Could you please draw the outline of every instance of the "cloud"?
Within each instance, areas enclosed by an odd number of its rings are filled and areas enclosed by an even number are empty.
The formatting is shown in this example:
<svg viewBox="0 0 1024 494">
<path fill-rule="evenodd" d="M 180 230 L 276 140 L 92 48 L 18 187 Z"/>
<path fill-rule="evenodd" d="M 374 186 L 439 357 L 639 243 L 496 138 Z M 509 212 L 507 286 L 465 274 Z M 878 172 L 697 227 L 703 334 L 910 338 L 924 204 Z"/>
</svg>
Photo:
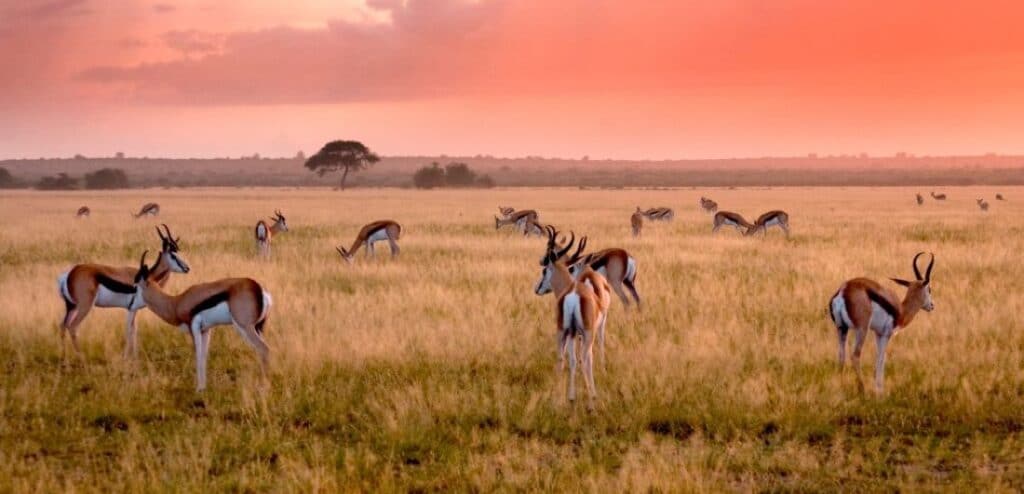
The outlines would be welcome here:
<svg viewBox="0 0 1024 494">
<path fill-rule="evenodd" d="M 91 10 L 85 7 L 89 0 L 48 0 L 43 2 L 35 1 L 29 1 L 30 6 L 22 8 L 22 12 L 25 17 L 32 20 L 42 20 L 59 17 L 83 15 L 91 12 Z"/>
<path fill-rule="evenodd" d="M 163 3 L 157 3 L 153 5 L 153 10 L 158 13 L 162 14 L 169 13 L 176 11 L 177 7 L 171 4 Z"/>
<path fill-rule="evenodd" d="M 222 34 L 212 33 L 192 29 L 190 30 L 177 30 L 164 33 L 161 37 L 165 44 L 170 48 L 186 56 L 206 54 L 219 51 L 222 44 L 224 36 Z"/>
</svg>

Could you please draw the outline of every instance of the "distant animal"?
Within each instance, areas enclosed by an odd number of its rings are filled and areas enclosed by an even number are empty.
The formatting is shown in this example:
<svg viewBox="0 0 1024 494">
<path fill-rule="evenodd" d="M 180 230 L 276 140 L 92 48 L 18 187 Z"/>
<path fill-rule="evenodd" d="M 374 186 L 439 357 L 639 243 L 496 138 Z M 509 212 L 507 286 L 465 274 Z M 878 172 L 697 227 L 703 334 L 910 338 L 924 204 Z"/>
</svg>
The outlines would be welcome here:
<svg viewBox="0 0 1024 494">
<path fill-rule="evenodd" d="M 644 215 L 639 206 L 637 206 L 636 211 L 632 214 L 630 219 L 632 231 L 632 234 L 634 238 L 640 237 L 642 231 Z"/>
<path fill-rule="evenodd" d="M 545 226 L 540 223 L 535 219 L 531 218 L 527 218 L 523 231 L 523 236 L 545 236 Z"/>
<path fill-rule="evenodd" d="M 91 211 L 89 207 L 87 206 L 82 206 L 77 210 L 76 217 L 79 218 L 85 218 L 90 216 L 91 215 Z"/>
<path fill-rule="evenodd" d="M 787 238 L 791 235 L 788 222 L 789 216 L 785 211 L 779 210 L 774 210 L 763 214 L 757 218 L 752 228 L 749 228 L 744 235 L 752 235 L 760 231 L 766 236 L 768 227 L 777 226 L 784 231 Z"/>
<path fill-rule="evenodd" d="M 937 194 L 933 191 L 931 193 L 931 197 L 936 200 L 941 201 L 943 201 L 947 199 L 946 194 L 943 193 Z"/>
<path fill-rule="evenodd" d="M 712 234 L 716 233 L 722 226 L 732 226 L 742 233 L 745 233 L 755 226 L 749 222 L 741 215 L 737 213 L 728 211 L 717 211 L 713 218 L 713 225 Z"/>
<path fill-rule="evenodd" d="M 886 346 L 892 336 L 910 324 L 920 310 L 931 312 L 934 308 L 930 290 L 930 281 L 935 259 L 933 254 L 923 277 L 919 271 L 917 261 L 925 253 L 921 252 L 913 258 L 915 281 L 908 281 L 896 278 L 890 278 L 896 283 L 907 288 L 906 296 L 901 301 L 893 291 L 870 279 L 856 278 L 843 283 L 829 302 L 829 314 L 838 334 L 838 359 L 840 368 L 845 364 L 846 343 L 848 331 L 852 328 L 856 334 L 852 362 L 860 383 L 860 371 L 859 360 L 863 344 L 869 329 L 875 333 L 877 351 L 875 369 L 875 386 L 878 393 L 883 391 Z"/>
<path fill-rule="evenodd" d="M 983 199 L 976 199 L 977 203 L 979 207 L 982 211 L 988 211 L 989 207 L 989 203 Z"/>
<path fill-rule="evenodd" d="M 343 259 L 349 263 L 353 262 L 354 255 L 361 247 L 365 248 L 367 258 L 375 256 L 374 244 L 381 241 L 388 241 L 390 248 L 392 257 L 397 257 L 400 252 L 398 244 L 402 231 L 401 225 L 393 220 L 379 220 L 365 225 L 358 233 L 350 248 L 346 249 L 341 246 L 336 248 Z"/>
<path fill-rule="evenodd" d="M 713 213 L 717 212 L 718 208 L 718 203 L 708 198 L 702 196 L 700 199 L 700 206 L 703 211 L 707 213 Z"/>
<path fill-rule="evenodd" d="M 131 307 L 137 310 L 148 305 L 153 313 L 170 325 L 178 327 L 191 336 L 195 350 L 197 375 L 196 390 L 200 392 L 206 389 L 207 365 L 212 328 L 230 324 L 256 352 L 259 358 L 262 372 L 265 376 L 269 365 L 270 349 L 261 337 L 273 302 L 269 293 L 257 282 L 250 278 L 230 278 L 194 285 L 177 295 L 168 295 L 154 278 L 153 268 L 148 267 L 145 262 L 147 253 L 143 253 L 139 267 L 134 277 L 134 291 Z"/>
<path fill-rule="evenodd" d="M 138 213 L 132 213 L 132 216 L 137 219 L 143 216 L 158 216 L 160 211 L 160 206 L 156 203 L 151 203 L 146 204 L 142 206 Z"/>
<path fill-rule="evenodd" d="M 674 217 L 674 212 L 671 208 L 663 207 L 658 207 L 654 208 L 650 208 L 642 213 L 649 221 L 671 221 Z"/>
<path fill-rule="evenodd" d="M 1005 199 L 1003 195 L 999 193 L 998 192 L 995 196 L 996 200 L 1003 201 L 1005 201 Z"/>
<path fill-rule="evenodd" d="M 265 257 L 270 257 L 271 244 L 273 236 L 278 233 L 287 232 L 288 230 L 285 217 L 279 210 L 275 210 L 272 225 L 268 226 L 264 220 L 259 220 L 255 228 L 255 237 L 259 254 Z"/>
<path fill-rule="evenodd" d="M 586 270 L 576 277 L 571 274 L 563 259 L 566 252 L 572 248 L 575 238 L 573 234 L 567 246 L 558 252 L 549 250 L 546 255 L 541 277 L 535 289 L 538 296 L 552 291 L 556 297 L 555 312 L 557 327 L 557 350 L 560 367 L 564 369 L 565 356 L 568 352 L 569 372 L 567 396 L 569 402 L 574 403 L 576 396 L 575 378 L 577 365 L 576 344 L 579 339 L 584 378 L 589 398 L 588 408 L 593 408 L 597 395 L 593 372 L 593 351 L 595 338 L 603 334 L 603 329 L 606 324 L 610 298 L 607 294 L 607 283 L 601 275 L 592 270 Z M 555 233 L 552 228 L 549 232 L 549 245 L 553 245 Z"/>
<path fill-rule="evenodd" d="M 916 199 L 917 203 L 919 206 L 924 204 L 924 198 L 921 194 L 917 193 L 916 195 Z"/>
<path fill-rule="evenodd" d="M 518 231 L 525 231 L 530 220 L 534 222 L 538 221 L 539 217 L 538 213 L 533 210 L 521 210 L 509 213 L 508 217 L 500 218 L 495 215 L 495 229 L 497 230 L 504 226 L 513 225 Z"/>
<path fill-rule="evenodd" d="M 93 307 L 110 308 L 116 307 L 128 310 L 125 356 L 137 356 L 136 325 L 136 313 L 140 307 L 133 306 L 135 291 L 132 281 L 136 270 L 132 267 L 116 267 L 94 264 L 79 264 L 58 276 L 58 291 L 65 304 L 66 313 L 61 323 L 61 338 L 63 343 L 65 333 L 70 335 L 76 353 L 80 354 L 77 338 L 77 329 Z M 150 271 L 151 279 L 160 286 L 166 285 L 171 273 L 188 273 L 191 269 L 179 251 L 180 238 L 173 238 L 166 224 L 162 233 L 158 226 L 157 231 L 162 243 L 161 251 L 156 263 Z"/>
</svg>

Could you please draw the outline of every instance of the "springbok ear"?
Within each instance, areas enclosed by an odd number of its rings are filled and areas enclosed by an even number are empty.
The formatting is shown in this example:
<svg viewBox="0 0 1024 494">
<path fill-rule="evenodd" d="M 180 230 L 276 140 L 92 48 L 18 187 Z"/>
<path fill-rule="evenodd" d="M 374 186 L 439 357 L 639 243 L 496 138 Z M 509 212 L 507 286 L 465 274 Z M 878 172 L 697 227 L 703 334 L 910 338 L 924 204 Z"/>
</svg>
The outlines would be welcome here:
<svg viewBox="0 0 1024 494">
<path fill-rule="evenodd" d="M 892 281 L 900 285 L 905 287 L 909 287 L 911 286 L 911 282 L 902 279 L 894 278 L 890 278 Z"/>
</svg>

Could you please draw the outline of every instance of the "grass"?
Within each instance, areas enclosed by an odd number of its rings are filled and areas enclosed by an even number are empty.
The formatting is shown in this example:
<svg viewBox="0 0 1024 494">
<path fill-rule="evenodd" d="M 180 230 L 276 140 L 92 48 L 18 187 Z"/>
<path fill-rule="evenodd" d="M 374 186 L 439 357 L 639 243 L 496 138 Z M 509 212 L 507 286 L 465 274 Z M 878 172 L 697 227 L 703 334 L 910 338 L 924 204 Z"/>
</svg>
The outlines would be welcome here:
<svg viewBox="0 0 1024 494">
<path fill-rule="evenodd" d="M 950 201 L 917 207 L 910 189 L 777 188 L 769 190 L 588 191 L 560 189 L 437 192 L 397 190 L 234 190 L 138 191 L 100 194 L 17 192 L 0 195 L 0 484 L 0 491 L 488 491 L 495 490 L 622 491 L 1019 490 L 1024 488 L 1024 336 L 1017 280 L 1022 279 L 1023 189 L 1001 188 L 1010 199 L 981 214 L 973 200 L 997 192 L 986 188 L 947 188 Z M 86 362 L 63 361 L 57 324 L 64 310 L 55 290 L 55 277 L 75 262 L 134 264 L 143 249 L 158 249 L 153 220 L 131 220 L 126 213 L 148 199 L 159 202 L 194 271 L 171 278 L 170 291 L 226 276 L 252 276 L 275 297 L 266 337 L 273 350 L 270 383 L 261 384 L 253 352 L 228 328 L 214 330 L 207 393 L 195 394 L 193 350 L 187 336 L 144 311 L 140 317 L 141 356 L 136 362 L 123 359 L 123 311 L 96 309 L 80 330 Z M 607 368 L 595 370 L 600 398 L 593 414 L 565 403 L 564 374 L 556 373 L 551 299 L 533 295 L 543 241 L 492 230 L 498 204 L 537 208 L 543 220 L 591 237 L 591 247 L 624 246 L 638 258 L 644 311 L 627 313 L 613 300 Z M 934 312 L 922 315 L 890 345 L 886 395 L 859 394 L 852 371 L 836 371 L 834 334 L 825 305 L 844 278 L 911 276 L 910 259 L 919 250 L 935 251 Z M 702 194 L 749 218 L 775 207 L 790 211 L 795 237 L 743 238 L 731 230 L 710 236 L 710 219 L 696 208 Z M 332 247 L 349 243 L 361 224 L 386 217 L 403 223 L 402 257 L 344 264 Z M 286 213 L 291 231 L 276 237 L 272 262 L 257 260 L 251 232 L 257 219 L 277 208 Z M 642 240 L 629 237 L 629 215 L 637 205 L 675 207 L 675 222 L 647 224 Z M 869 338 L 863 365 L 868 376 L 875 348 Z M 75 221 L 73 212 L 86 203 L 94 217 Z"/>
</svg>

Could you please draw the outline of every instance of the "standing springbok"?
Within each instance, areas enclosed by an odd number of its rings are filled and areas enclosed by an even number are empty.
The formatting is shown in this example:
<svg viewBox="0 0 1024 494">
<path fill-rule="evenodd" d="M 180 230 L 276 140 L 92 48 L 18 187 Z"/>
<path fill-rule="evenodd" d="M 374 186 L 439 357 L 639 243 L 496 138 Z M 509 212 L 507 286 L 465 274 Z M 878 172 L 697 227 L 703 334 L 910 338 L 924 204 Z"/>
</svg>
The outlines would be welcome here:
<svg viewBox="0 0 1024 494">
<path fill-rule="evenodd" d="M 654 208 L 650 208 L 642 213 L 649 221 L 671 221 L 674 217 L 674 212 L 671 208 L 663 207 L 658 207 Z"/>
<path fill-rule="evenodd" d="M 588 254 L 582 256 L 583 248 L 582 246 L 573 257 L 565 262 L 573 276 L 582 268 L 587 267 L 602 275 L 608 282 L 627 310 L 629 309 L 631 302 L 623 289 L 624 285 L 629 291 L 638 308 L 641 308 L 641 299 L 635 286 L 636 277 L 638 272 L 638 265 L 636 259 L 625 250 L 620 248 L 610 248 Z M 584 248 L 587 241 L 583 240 Z"/>
<path fill-rule="evenodd" d="M 392 257 L 399 256 L 400 250 L 397 241 L 400 239 L 402 228 L 400 224 L 391 220 L 378 220 L 370 223 L 364 226 L 358 233 L 350 248 L 346 249 L 340 245 L 336 249 L 345 261 L 352 264 L 354 256 L 360 247 L 365 248 L 366 258 L 375 257 L 374 243 L 381 241 L 388 241 L 390 248 Z"/>
<path fill-rule="evenodd" d="M 255 237 L 259 254 L 265 257 L 269 258 L 272 238 L 275 234 L 289 231 L 288 230 L 285 217 L 279 210 L 274 210 L 273 225 L 269 226 L 264 220 L 259 220 L 255 228 Z"/>
<path fill-rule="evenodd" d="M 153 313 L 169 324 L 180 328 L 191 335 L 195 347 L 197 378 L 196 390 L 202 392 L 206 387 L 206 375 L 211 329 L 216 326 L 231 325 L 256 352 L 260 360 L 261 370 L 265 377 L 268 369 L 270 349 L 261 337 L 273 299 L 255 280 L 248 278 L 232 278 L 194 285 L 177 295 L 168 295 L 155 280 L 153 270 L 145 264 L 147 253 L 143 253 L 138 270 L 134 277 L 134 291 L 131 306 L 136 309 L 148 306 Z"/>
<path fill-rule="evenodd" d="M 930 194 L 933 199 L 940 201 L 944 201 L 947 199 L 946 194 L 943 193 L 937 194 L 933 191 Z"/>
<path fill-rule="evenodd" d="M 1005 200 L 1004 196 L 1000 193 L 997 193 L 995 196 L 996 200 L 1002 201 L 1006 201 Z"/>
<path fill-rule="evenodd" d="M 537 212 L 533 210 L 521 210 L 519 211 L 514 211 L 502 218 L 495 216 L 495 229 L 497 230 L 504 226 L 512 225 L 521 231 L 526 231 L 529 223 L 532 221 L 537 223 L 539 216 Z"/>
<path fill-rule="evenodd" d="M 70 334 L 72 343 L 76 353 L 81 354 L 77 339 L 77 330 L 93 307 L 127 309 L 127 321 L 125 357 L 134 357 L 138 353 L 136 319 L 137 308 L 132 308 L 132 299 L 135 292 L 132 282 L 136 270 L 132 267 L 116 267 L 94 264 L 79 264 L 58 277 L 58 292 L 65 303 L 66 313 L 61 324 L 62 348 L 65 333 Z M 163 225 L 166 236 L 158 227 L 157 231 L 162 243 L 161 253 L 151 272 L 151 277 L 155 283 L 162 287 L 166 284 L 172 272 L 181 273 L 188 273 L 190 268 L 179 252 L 179 238 L 173 238 L 167 225 Z"/>
<path fill-rule="evenodd" d="M 76 214 L 76 218 L 84 218 L 89 217 L 91 213 L 91 209 L 87 206 L 83 206 L 78 209 Z"/>
<path fill-rule="evenodd" d="M 718 230 L 724 226 L 732 226 L 742 233 L 745 233 L 755 226 L 749 222 L 741 215 L 737 213 L 728 211 L 717 211 L 713 218 L 713 225 L 712 234 L 717 233 Z"/>
<path fill-rule="evenodd" d="M 137 219 L 143 216 L 151 216 L 155 217 L 159 215 L 160 209 L 159 204 L 151 202 L 152 203 L 147 203 L 142 206 L 138 213 L 131 213 L 133 217 Z"/>
<path fill-rule="evenodd" d="M 640 237 L 642 231 L 644 215 L 639 206 L 637 206 L 636 210 L 631 216 L 630 221 L 632 229 L 632 234 L 634 238 Z"/>
<path fill-rule="evenodd" d="M 930 313 L 934 308 L 930 290 L 930 279 L 935 260 L 933 254 L 923 277 L 917 266 L 918 258 L 925 253 L 921 252 L 913 258 L 914 281 L 890 278 L 896 283 L 907 288 L 907 293 L 901 302 L 894 292 L 871 279 L 857 278 L 845 282 L 830 300 L 829 311 L 832 321 L 836 327 L 838 338 L 838 359 L 840 367 L 844 367 L 847 335 L 851 327 L 855 332 L 855 342 L 851 361 L 857 373 L 858 383 L 862 386 L 859 361 L 863 344 L 869 329 L 875 333 L 877 351 L 875 369 L 875 387 L 880 394 L 883 390 L 886 346 L 892 336 L 910 324 L 920 309 Z"/>
<path fill-rule="evenodd" d="M 917 193 L 916 195 L 916 199 L 917 203 L 919 206 L 924 204 L 925 201 L 923 196 L 921 194 Z"/>
<path fill-rule="evenodd" d="M 787 238 L 791 235 L 788 223 L 789 216 L 785 211 L 779 210 L 774 210 L 763 214 L 757 218 L 753 226 L 746 231 L 745 235 L 752 235 L 760 231 L 767 237 L 767 229 L 773 226 L 777 226 L 784 231 Z"/>
<path fill-rule="evenodd" d="M 717 202 L 708 198 L 702 196 L 700 199 L 700 206 L 703 211 L 707 213 L 713 213 L 717 212 L 718 208 Z"/>
<path fill-rule="evenodd" d="M 568 402 L 573 403 L 576 397 L 575 379 L 577 363 L 576 340 L 580 336 L 583 371 L 589 398 L 588 408 L 593 408 L 596 397 L 596 388 L 593 375 L 593 350 L 595 337 L 602 337 L 607 318 L 610 299 L 607 283 L 601 275 L 588 268 L 577 277 L 572 276 L 562 257 L 573 247 L 574 233 L 567 246 L 560 251 L 548 249 L 541 278 L 534 290 L 539 296 L 552 291 L 556 297 L 555 309 L 557 328 L 556 338 L 559 367 L 564 369 L 566 351 L 568 352 L 569 374 L 567 389 Z M 549 245 L 554 245 L 554 233 L 552 228 L 549 232 Z"/>
<path fill-rule="evenodd" d="M 986 200 L 982 198 L 983 199 L 978 199 L 976 200 L 979 207 L 983 212 L 987 212 L 989 208 L 989 204 Z"/>
</svg>

